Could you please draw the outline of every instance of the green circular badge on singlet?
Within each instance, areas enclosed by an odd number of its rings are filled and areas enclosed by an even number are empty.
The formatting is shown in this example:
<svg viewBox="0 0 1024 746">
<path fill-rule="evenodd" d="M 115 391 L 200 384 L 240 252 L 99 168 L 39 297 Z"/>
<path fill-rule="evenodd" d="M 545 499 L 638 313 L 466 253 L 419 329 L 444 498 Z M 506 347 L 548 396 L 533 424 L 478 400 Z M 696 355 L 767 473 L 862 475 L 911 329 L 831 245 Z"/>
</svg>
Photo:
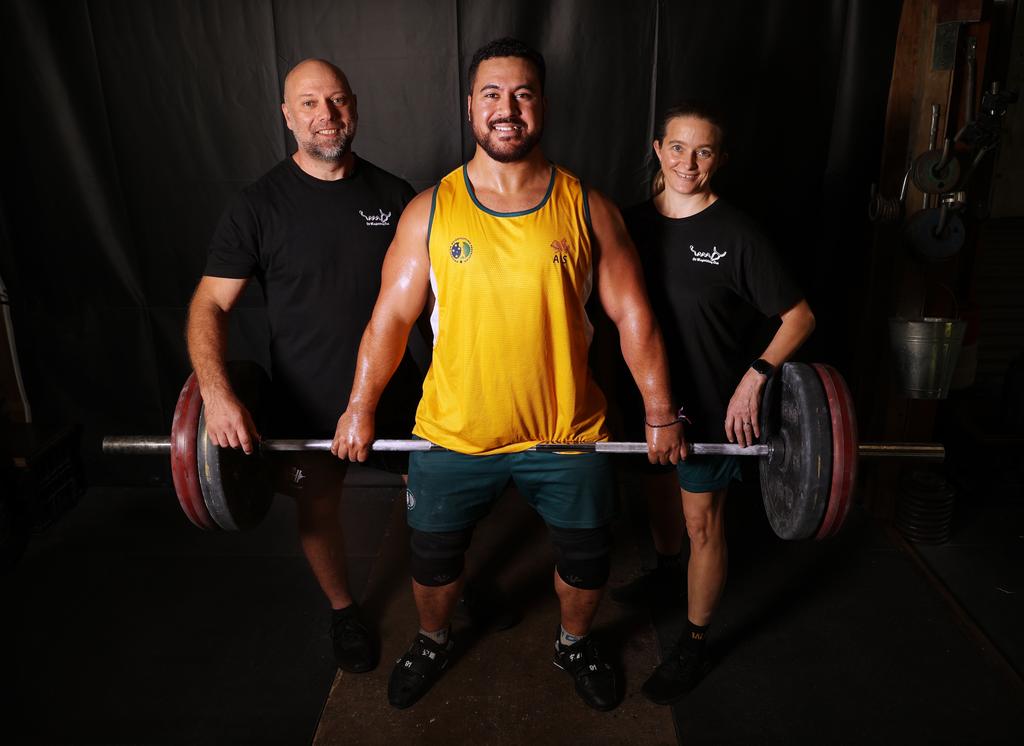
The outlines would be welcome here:
<svg viewBox="0 0 1024 746">
<path fill-rule="evenodd" d="M 470 242 L 467 238 L 461 237 L 455 239 L 450 246 L 450 254 L 453 260 L 458 263 L 463 263 L 469 260 L 473 252 L 473 248 Z"/>
</svg>

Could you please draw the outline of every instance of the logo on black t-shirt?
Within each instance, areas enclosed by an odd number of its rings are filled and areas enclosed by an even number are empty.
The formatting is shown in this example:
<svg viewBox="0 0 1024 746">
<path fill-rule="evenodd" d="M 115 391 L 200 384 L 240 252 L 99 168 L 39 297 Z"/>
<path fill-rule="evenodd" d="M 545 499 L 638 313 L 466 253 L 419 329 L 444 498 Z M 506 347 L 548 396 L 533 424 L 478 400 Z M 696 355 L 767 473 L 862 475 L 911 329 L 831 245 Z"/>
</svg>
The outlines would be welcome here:
<svg viewBox="0 0 1024 746">
<path fill-rule="evenodd" d="M 692 262 L 706 263 L 718 266 L 719 260 L 725 257 L 728 252 L 719 253 L 714 245 L 712 252 L 700 251 L 696 250 L 694 246 L 690 244 L 689 249 L 693 255 Z"/>
<path fill-rule="evenodd" d="M 381 209 L 379 209 L 377 214 L 367 214 L 360 210 L 358 212 L 364 219 L 368 227 L 381 227 L 390 225 L 391 212 L 385 212 Z"/>
</svg>

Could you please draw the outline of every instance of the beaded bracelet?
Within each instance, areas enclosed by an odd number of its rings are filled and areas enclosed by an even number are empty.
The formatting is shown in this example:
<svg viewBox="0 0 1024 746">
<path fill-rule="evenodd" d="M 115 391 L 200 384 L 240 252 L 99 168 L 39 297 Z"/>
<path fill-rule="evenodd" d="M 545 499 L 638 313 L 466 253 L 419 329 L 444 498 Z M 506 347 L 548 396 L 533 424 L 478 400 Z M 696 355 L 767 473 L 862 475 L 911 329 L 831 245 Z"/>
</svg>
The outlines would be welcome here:
<svg viewBox="0 0 1024 746">
<path fill-rule="evenodd" d="M 676 415 L 675 419 L 669 422 L 661 424 L 652 424 L 645 419 L 645 426 L 652 428 L 660 428 L 672 426 L 676 424 L 683 423 L 690 425 L 692 425 L 692 421 L 687 416 L 684 411 L 684 407 L 680 407 Z"/>
</svg>

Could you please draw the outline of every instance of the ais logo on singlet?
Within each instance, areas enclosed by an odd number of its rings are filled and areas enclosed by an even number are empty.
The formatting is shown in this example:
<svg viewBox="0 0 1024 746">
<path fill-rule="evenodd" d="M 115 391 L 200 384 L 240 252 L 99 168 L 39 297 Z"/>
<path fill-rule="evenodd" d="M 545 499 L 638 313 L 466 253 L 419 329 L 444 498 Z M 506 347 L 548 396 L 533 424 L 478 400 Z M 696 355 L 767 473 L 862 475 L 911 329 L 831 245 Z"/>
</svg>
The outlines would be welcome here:
<svg viewBox="0 0 1024 746">
<path fill-rule="evenodd" d="M 567 265 L 569 261 L 569 253 L 570 249 L 566 239 L 552 241 L 550 245 L 554 252 L 552 263 L 556 265 Z"/>
<path fill-rule="evenodd" d="M 472 257 L 473 249 L 471 242 L 467 238 L 459 237 L 451 243 L 449 251 L 451 258 L 457 263 L 465 263 Z"/>
</svg>

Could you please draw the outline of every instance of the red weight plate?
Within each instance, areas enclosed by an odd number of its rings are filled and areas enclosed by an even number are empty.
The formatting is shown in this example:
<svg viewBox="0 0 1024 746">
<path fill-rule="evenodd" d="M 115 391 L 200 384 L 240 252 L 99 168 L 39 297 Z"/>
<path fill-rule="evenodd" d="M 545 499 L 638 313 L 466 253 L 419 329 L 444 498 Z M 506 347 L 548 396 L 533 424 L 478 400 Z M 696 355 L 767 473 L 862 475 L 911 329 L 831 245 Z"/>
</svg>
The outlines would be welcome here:
<svg viewBox="0 0 1024 746">
<path fill-rule="evenodd" d="M 836 522 L 842 514 L 842 485 L 845 479 L 845 465 L 846 456 L 845 429 L 840 421 L 842 415 L 838 392 L 829 369 L 820 364 L 812 364 L 814 369 L 821 381 L 825 391 L 830 415 L 833 444 L 832 452 L 833 458 L 829 499 L 825 514 L 814 538 L 820 540 L 830 535 Z"/>
<path fill-rule="evenodd" d="M 197 438 L 199 417 L 202 405 L 202 400 L 197 379 L 192 372 L 183 386 L 176 405 L 171 430 L 171 468 L 173 482 L 180 506 L 190 521 L 200 529 L 213 529 L 215 525 L 205 505 L 199 481 L 197 457 Z"/>
<path fill-rule="evenodd" d="M 856 420 L 849 391 L 845 381 L 836 369 L 828 365 L 814 364 L 814 368 L 821 380 L 827 396 L 832 425 L 833 447 L 833 458 L 830 495 L 824 518 L 815 536 L 815 540 L 821 540 L 835 535 L 842 528 L 850 509 L 857 468 L 857 433 Z"/>
<path fill-rule="evenodd" d="M 848 465 L 846 470 L 848 487 L 842 493 L 845 498 L 841 514 L 830 535 L 835 535 L 841 530 L 846 521 L 853 503 L 853 495 L 856 484 L 857 468 L 859 457 L 859 436 L 857 424 L 857 419 L 852 396 L 846 383 L 837 370 L 831 369 L 836 386 L 839 393 L 839 401 L 843 414 L 842 421 L 847 431 Z"/>
</svg>

